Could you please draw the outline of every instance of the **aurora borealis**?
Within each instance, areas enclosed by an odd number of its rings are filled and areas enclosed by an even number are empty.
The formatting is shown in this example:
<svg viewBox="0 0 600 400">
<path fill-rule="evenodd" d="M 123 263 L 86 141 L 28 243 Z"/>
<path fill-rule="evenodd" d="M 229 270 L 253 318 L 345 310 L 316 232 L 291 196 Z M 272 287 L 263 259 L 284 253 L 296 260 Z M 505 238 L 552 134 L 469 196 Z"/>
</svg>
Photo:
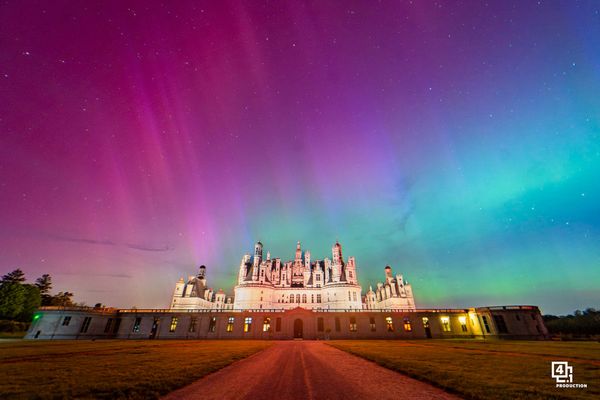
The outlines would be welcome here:
<svg viewBox="0 0 600 400">
<path fill-rule="evenodd" d="M 331 257 L 331 245 L 339 238 L 346 256 L 356 255 L 362 290 L 382 279 L 386 263 L 412 283 L 418 307 L 455 307 L 507 304 L 536 304 L 546 313 L 566 313 L 600 303 L 600 3 L 556 1 L 428 2 L 275 2 L 5 2 L 0 5 L 0 274 L 21 266 L 31 280 L 46 272 L 54 277 L 54 289 L 74 291 L 77 300 L 123 307 L 167 307 L 176 279 L 196 273 L 199 264 L 206 264 L 209 284 L 231 294 L 241 257 L 260 239 L 273 256 L 292 259 L 297 239 L 317 258 Z"/>
</svg>

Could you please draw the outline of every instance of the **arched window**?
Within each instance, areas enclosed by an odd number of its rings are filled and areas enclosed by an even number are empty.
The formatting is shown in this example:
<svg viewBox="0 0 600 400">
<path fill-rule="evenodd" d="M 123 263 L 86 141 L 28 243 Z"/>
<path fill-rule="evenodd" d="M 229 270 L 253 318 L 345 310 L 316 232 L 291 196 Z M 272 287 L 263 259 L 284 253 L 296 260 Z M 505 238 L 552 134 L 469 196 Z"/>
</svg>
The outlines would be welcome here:
<svg viewBox="0 0 600 400">
<path fill-rule="evenodd" d="M 300 303 L 301 298 L 300 294 L 297 294 L 296 297 L 296 303 Z"/>
<path fill-rule="evenodd" d="M 307 296 L 308 295 L 304 294 L 302 296 L 302 303 L 306 303 L 307 301 Z"/>
</svg>

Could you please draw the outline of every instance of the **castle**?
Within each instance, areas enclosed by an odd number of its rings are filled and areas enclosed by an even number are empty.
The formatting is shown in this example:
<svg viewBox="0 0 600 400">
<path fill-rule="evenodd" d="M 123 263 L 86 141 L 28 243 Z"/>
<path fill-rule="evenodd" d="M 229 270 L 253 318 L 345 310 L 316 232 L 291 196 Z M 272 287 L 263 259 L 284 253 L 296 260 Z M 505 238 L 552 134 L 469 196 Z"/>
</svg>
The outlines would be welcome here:
<svg viewBox="0 0 600 400">
<path fill-rule="evenodd" d="M 549 336 L 538 306 L 518 305 L 450 309 L 446 308 L 416 309 L 411 285 L 400 275 L 394 275 L 390 266 L 385 267 L 385 281 L 377 284 L 375 291 L 371 286 L 363 297 L 359 283 L 355 257 L 344 259 L 341 244 L 336 242 L 332 248 L 332 259 L 312 260 L 309 250 L 303 252 L 299 242 L 293 260 L 283 262 L 278 258 L 271 258 L 269 251 L 263 258 L 263 244 L 257 242 L 252 255 L 247 254 L 242 257 L 233 297 L 229 297 L 221 290 L 215 291 L 207 286 L 206 266 L 201 266 L 197 275 L 177 281 L 169 309 L 123 309 L 96 307 L 41 307 L 35 314 L 26 339 L 254 339 L 444 339 L 543 339 Z"/>
<path fill-rule="evenodd" d="M 272 309 L 284 310 L 299 307 L 310 310 L 389 310 L 393 309 L 414 310 L 415 304 L 411 285 L 403 279 L 402 275 L 393 275 L 390 266 L 385 267 L 386 280 L 378 284 L 375 292 L 371 287 L 364 298 L 358 280 L 355 256 L 344 261 L 341 244 L 336 241 L 332 248 L 332 259 L 327 258 L 311 261 L 311 251 L 303 251 L 300 242 L 297 243 L 294 260 L 282 262 L 281 258 L 271 258 L 270 251 L 263 258 L 263 245 L 259 240 L 254 247 L 254 253 L 244 255 L 240 264 L 237 283 L 234 289 L 234 298 L 227 297 L 222 290 L 215 292 L 207 287 L 205 275 L 206 267 L 201 265 L 198 275 L 189 277 L 187 283 L 181 278 L 176 285 L 171 304 L 171 310 L 213 309 L 217 310 Z"/>
</svg>

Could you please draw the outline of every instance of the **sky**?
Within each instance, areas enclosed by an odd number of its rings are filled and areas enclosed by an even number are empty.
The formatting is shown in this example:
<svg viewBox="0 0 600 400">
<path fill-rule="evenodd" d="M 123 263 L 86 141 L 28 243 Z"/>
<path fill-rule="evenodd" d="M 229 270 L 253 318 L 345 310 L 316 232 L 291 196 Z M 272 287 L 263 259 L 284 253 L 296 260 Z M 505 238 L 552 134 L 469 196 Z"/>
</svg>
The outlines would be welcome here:
<svg viewBox="0 0 600 400">
<path fill-rule="evenodd" d="M 382 279 L 387 264 L 412 284 L 417 307 L 462 307 L 517 304 L 539 305 L 544 313 L 563 314 L 588 307 L 600 307 L 600 7 L 599 1 L 435 1 L 246 1 L 193 2 L 58 1 L 7 1 L 0 3 L 0 274 L 22 267 L 30 281 L 45 273 L 52 274 L 54 289 L 75 292 L 75 301 L 121 307 L 168 307 L 176 280 L 197 273 L 198 265 L 206 265 L 209 285 L 232 294 L 241 258 L 260 239 L 272 256 L 292 260 L 297 240 L 317 258 L 331 257 L 331 246 L 339 239 L 346 257 L 355 255 L 362 292 Z"/>
</svg>

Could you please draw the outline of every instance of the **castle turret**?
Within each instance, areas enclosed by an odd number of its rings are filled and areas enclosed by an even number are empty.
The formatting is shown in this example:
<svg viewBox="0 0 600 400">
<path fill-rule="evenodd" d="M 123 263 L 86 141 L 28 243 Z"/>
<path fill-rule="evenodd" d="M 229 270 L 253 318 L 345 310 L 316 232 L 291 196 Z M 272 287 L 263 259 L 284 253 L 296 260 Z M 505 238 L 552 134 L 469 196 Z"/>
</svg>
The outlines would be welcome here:
<svg viewBox="0 0 600 400">
<path fill-rule="evenodd" d="M 356 271 L 356 264 L 355 257 L 349 257 L 348 262 L 346 266 L 346 279 L 349 284 L 358 284 L 358 281 Z"/>
<path fill-rule="evenodd" d="M 263 245 L 259 240 L 255 245 L 254 254 L 254 258 L 253 263 L 254 267 L 258 267 L 260 264 L 262 260 Z"/>
<path fill-rule="evenodd" d="M 245 280 L 249 272 L 249 269 L 253 266 L 250 262 L 250 258 L 251 258 L 249 254 L 246 254 L 242 259 L 240 265 L 238 279 L 238 284 L 242 284 Z"/>
<path fill-rule="evenodd" d="M 334 265 L 339 265 L 343 264 L 342 247 L 341 245 L 337 240 L 335 244 L 332 248 L 333 262 Z"/>
<path fill-rule="evenodd" d="M 387 265 L 384 270 L 385 270 L 386 283 L 389 283 L 393 278 L 392 270 L 390 266 L 388 265 Z"/>
</svg>

